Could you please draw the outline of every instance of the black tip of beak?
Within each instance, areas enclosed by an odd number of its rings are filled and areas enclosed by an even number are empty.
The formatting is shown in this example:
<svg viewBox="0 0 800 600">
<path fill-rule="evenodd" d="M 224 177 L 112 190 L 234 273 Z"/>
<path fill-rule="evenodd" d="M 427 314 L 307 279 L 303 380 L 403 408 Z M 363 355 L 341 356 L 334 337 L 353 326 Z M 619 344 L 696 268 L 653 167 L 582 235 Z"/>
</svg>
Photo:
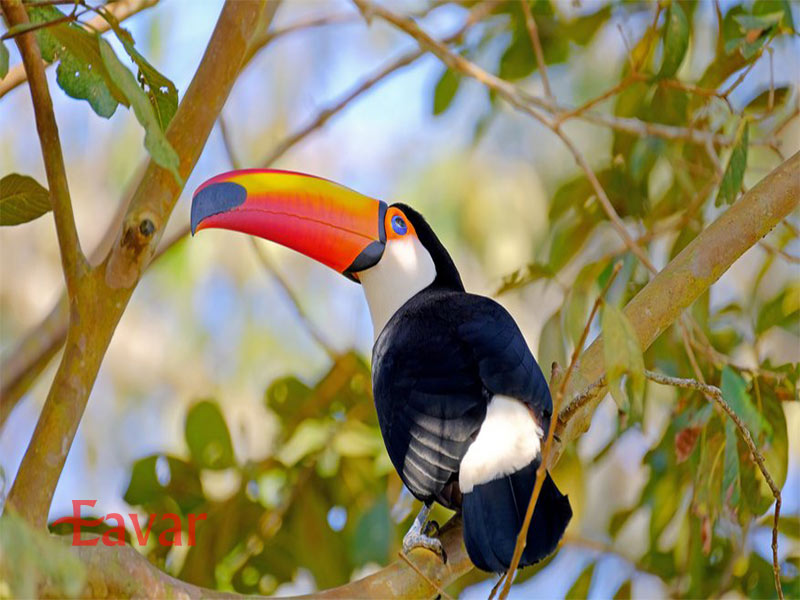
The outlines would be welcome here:
<svg viewBox="0 0 800 600">
<path fill-rule="evenodd" d="M 219 182 L 207 186 L 200 191 L 196 193 L 192 201 L 191 214 L 191 232 L 193 236 L 199 224 L 205 219 L 211 216 L 229 211 L 243 204 L 247 196 L 247 190 L 240 184 L 233 182 Z"/>
</svg>

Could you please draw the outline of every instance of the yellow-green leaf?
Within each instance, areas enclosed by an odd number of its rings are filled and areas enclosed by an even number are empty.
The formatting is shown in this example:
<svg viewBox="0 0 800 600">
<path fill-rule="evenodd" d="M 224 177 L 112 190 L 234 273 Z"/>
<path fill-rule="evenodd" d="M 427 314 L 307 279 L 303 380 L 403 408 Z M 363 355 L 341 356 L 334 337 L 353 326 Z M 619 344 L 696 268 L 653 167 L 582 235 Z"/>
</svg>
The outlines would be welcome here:
<svg viewBox="0 0 800 600">
<path fill-rule="evenodd" d="M 212 469 L 225 469 L 234 465 L 235 461 L 231 437 L 227 425 L 220 409 L 215 402 L 204 400 L 192 406 L 187 415 L 185 426 L 185 436 L 193 461 L 201 467 Z"/>
<path fill-rule="evenodd" d="M 56 73 L 56 80 L 60 88 L 69 96 L 76 99 L 85 99 L 99 116 L 110 118 L 114 113 L 118 104 L 127 102 L 119 88 L 115 85 L 103 64 L 98 44 L 99 36 L 71 23 L 60 23 L 35 31 L 44 59 L 50 62 L 58 62 Z M 35 23 L 47 23 L 57 21 L 65 15 L 52 5 L 30 8 L 31 21 Z"/>
<path fill-rule="evenodd" d="M 686 54 L 689 41 L 689 24 L 686 15 L 679 3 L 675 1 L 670 4 L 663 33 L 663 61 L 657 78 L 670 78 L 677 72 Z"/>
<path fill-rule="evenodd" d="M 595 566 L 595 562 L 592 562 L 583 570 L 566 594 L 565 598 L 569 600 L 573 599 L 582 600 L 588 597 L 589 592 Z"/>
<path fill-rule="evenodd" d="M 34 179 L 30 177 L 14 173 L 3 177 L 0 181 L 0 226 L 18 225 L 36 219 L 52 209 L 48 190 L 42 186 Z"/>
<path fill-rule="evenodd" d="M 109 24 L 122 44 L 126 52 L 138 67 L 138 80 L 151 102 L 162 131 L 166 131 L 168 125 L 177 110 L 178 104 L 178 92 L 173 82 L 162 74 L 145 59 L 135 48 L 133 38 L 129 32 L 122 27 L 114 15 L 109 11 L 102 9 L 98 12 Z"/>
<path fill-rule="evenodd" d="M 719 206 L 724 203 L 731 204 L 735 201 L 741 188 L 746 167 L 748 151 L 749 133 L 749 126 L 745 120 L 737 131 L 737 140 L 724 173 L 718 194 L 715 202 L 715 206 Z"/>
<path fill-rule="evenodd" d="M 9 66 L 9 52 L 4 43 L 0 40 L 0 79 L 2 79 L 7 75 Z"/>
<path fill-rule="evenodd" d="M 610 304 L 605 304 L 601 321 L 603 338 L 604 356 L 608 385 L 612 395 L 620 410 L 627 412 L 630 408 L 630 401 L 622 383 L 623 376 L 628 376 L 634 402 L 638 405 L 643 395 L 645 385 L 644 362 L 640 342 L 632 325 L 626 316 L 617 308 Z"/>
<path fill-rule="evenodd" d="M 130 103 L 139 122 L 145 130 L 145 137 L 144 144 L 149 154 L 156 163 L 172 173 L 179 185 L 183 186 L 183 181 L 178 171 L 179 163 L 179 158 L 176 152 L 167 139 L 152 104 L 130 71 L 121 63 L 111 47 L 105 40 L 100 39 L 100 52 L 105 66 L 114 82 L 126 97 Z"/>
<path fill-rule="evenodd" d="M 433 108 L 432 110 L 434 115 L 438 115 L 446 111 L 451 104 L 458 90 L 461 80 L 461 76 L 451 69 L 447 68 L 442 74 L 434 89 Z"/>
</svg>

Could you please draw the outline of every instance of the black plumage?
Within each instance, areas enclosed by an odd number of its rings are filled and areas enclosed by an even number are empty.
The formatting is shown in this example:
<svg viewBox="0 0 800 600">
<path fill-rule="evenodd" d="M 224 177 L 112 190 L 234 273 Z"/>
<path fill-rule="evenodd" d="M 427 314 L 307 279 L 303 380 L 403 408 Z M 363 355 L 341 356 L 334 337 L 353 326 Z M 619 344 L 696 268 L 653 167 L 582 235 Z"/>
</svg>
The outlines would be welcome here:
<svg viewBox="0 0 800 600">
<path fill-rule="evenodd" d="M 423 218 L 409 207 L 396 204 L 409 219 L 436 266 L 436 278 L 432 284 L 412 297 L 392 316 L 376 340 L 372 361 L 373 389 L 380 426 L 390 459 L 412 494 L 426 502 L 436 501 L 453 509 L 464 508 L 465 541 L 471 558 L 479 568 L 494 571 L 506 570 L 533 485 L 538 457 L 524 469 L 477 486 L 463 498 L 452 489 L 457 486 L 460 464 L 485 419 L 488 404 L 495 395 L 508 396 L 525 404 L 542 431 L 547 431 L 553 407 L 547 383 L 514 320 L 504 308 L 491 299 L 465 292 L 455 264 Z M 548 475 L 534 518 L 529 535 L 529 544 L 521 565 L 532 564 L 553 551 L 571 516 L 568 500 L 560 494 Z"/>
</svg>

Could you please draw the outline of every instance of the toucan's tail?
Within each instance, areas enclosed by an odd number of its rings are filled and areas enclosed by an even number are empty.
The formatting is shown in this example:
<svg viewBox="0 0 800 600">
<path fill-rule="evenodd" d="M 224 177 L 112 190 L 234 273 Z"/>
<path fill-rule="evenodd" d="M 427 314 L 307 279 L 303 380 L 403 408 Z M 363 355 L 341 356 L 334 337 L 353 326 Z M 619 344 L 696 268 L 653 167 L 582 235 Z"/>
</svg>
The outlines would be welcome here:
<svg viewBox="0 0 800 600">
<path fill-rule="evenodd" d="M 479 569 L 500 573 L 505 572 L 509 568 L 517 537 L 522 525 L 533 488 L 540 457 L 526 467 L 508 475 L 474 486 L 470 492 L 464 494 L 462 502 L 464 540 L 470 559 Z M 519 564 L 520 567 L 531 565 L 543 559 L 555 550 L 572 515 L 568 498 L 560 492 L 547 472 L 527 534 L 527 543 Z"/>
</svg>

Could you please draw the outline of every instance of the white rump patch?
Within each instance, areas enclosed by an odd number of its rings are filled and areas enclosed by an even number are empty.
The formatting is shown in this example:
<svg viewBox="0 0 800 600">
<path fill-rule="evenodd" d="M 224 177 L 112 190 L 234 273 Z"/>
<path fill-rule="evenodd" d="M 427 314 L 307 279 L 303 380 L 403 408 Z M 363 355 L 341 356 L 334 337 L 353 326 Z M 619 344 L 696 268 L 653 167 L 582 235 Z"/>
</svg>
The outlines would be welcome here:
<svg viewBox="0 0 800 600">
<path fill-rule="evenodd" d="M 530 464 L 540 452 L 540 444 L 543 432 L 531 412 L 522 402 L 507 396 L 495 395 L 488 405 L 485 419 L 476 438 L 469 447 L 460 465 L 459 484 L 462 493 L 470 493 L 474 486 L 495 480 L 520 470 Z"/>
<path fill-rule="evenodd" d="M 436 276 L 436 270 L 431 256 L 415 235 L 409 235 L 403 238 L 389 240 L 380 261 L 374 266 L 358 273 L 368 304 L 374 328 L 375 341 L 388 321 L 405 302 L 432 283 Z"/>
</svg>

